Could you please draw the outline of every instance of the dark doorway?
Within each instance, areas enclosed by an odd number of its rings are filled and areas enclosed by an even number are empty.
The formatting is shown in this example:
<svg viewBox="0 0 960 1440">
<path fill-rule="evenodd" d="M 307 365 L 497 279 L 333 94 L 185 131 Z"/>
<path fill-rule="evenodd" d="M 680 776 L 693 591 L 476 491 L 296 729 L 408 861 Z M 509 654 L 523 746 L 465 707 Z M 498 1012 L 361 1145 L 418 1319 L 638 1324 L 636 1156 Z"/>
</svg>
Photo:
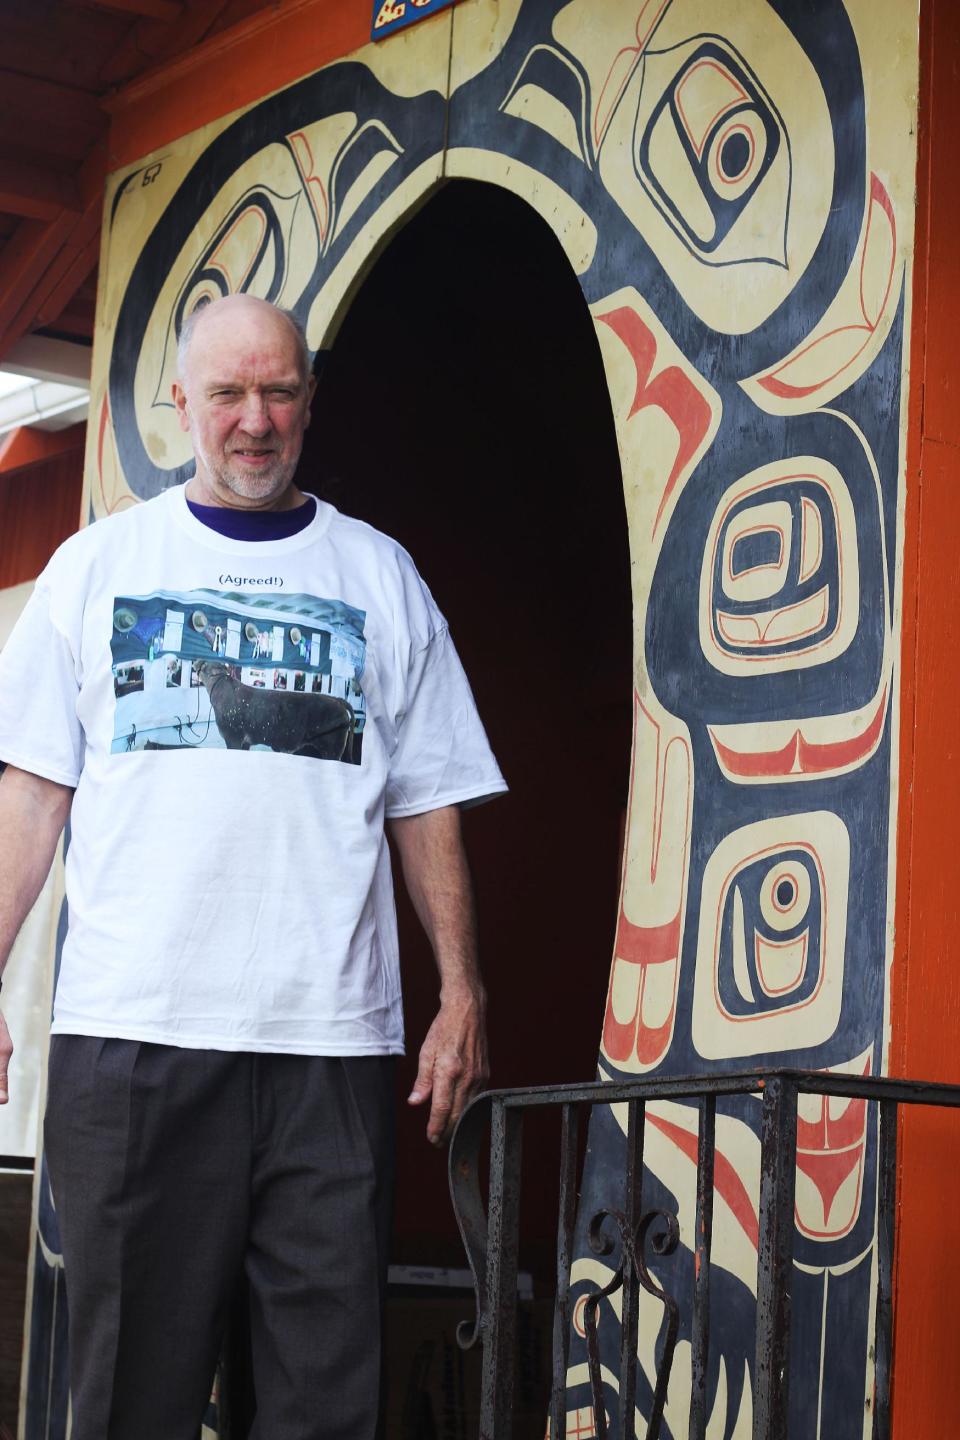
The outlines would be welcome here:
<svg viewBox="0 0 960 1440">
<path fill-rule="evenodd" d="M 517 1085 L 594 1078 L 618 894 L 620 837 L 626 801 L 632 712 L 632 638 L 630 572 L 619 458 L 599 348 L 579 284 L 554 234 L 529 205 L 497 187 L 456 180 L 439 191 L 391 242 L 361 287 L 322 366 L 300 483 L 397 538 L 409 549 L 448 620 L 512 794 L 466 813 L 465 828 L 478 891 L 483 965 L 489 992 L 493 1085 Z M 401 1105 L 396 1261 L 413 1264 L 464 1264 L 446 1186 L 446 1157 L 426 1146 L 424 1114 Z M 436 1008 L 436 979 L 429 950 L 404 896 L 399 898 L 409 1058 L 402 1067 L 403 1095 L 414 1081 L 417 1050 Z M 524 1264 L 550 1271 L 556 1188 L 544 1180 L 541 1203 L 527 1208 Z M 553 1136 L 524 1143 L 530 1173 L 557 1173 Z"/>
</svg>

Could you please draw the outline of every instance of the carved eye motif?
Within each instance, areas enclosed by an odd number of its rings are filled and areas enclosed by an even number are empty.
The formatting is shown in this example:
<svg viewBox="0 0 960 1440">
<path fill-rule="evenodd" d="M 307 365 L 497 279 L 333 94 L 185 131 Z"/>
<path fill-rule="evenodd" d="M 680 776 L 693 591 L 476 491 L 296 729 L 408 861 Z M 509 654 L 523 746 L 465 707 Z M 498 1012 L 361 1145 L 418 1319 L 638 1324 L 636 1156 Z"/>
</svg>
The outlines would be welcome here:
<svg viewBox="0 0 960 1440">
<path fill-rule="evenodd" d="M 724 1059 L 825 1043 L 834 1034 L 839 1017 L 843 983 L 849 874 L 849 834 L 839 817 L 829 812 L 819 811 L 758 821 L 726 835 L 708 860 L 703 879 L 693 1022 L 694 1043 L 702 1056 Z"/>
<path fill-rule="evenodd" d="M 820 983 L 821 889 L 818 869 L 812 856 L 799 849 L 759 860 L 743 868 L 725 896 L 718 964 L 718 988 L 720 1005 L 731 1017 L 745 1019 L 782 1008 L 804 1006 Z"/>
<path fill-rule="evenodd" d="M 739 479 L 725 494 L 715 514 L 705 551 L 701 580 L 701 643 L 705 655 L 721 673 L 743 675 L 774 671 L 787 664 L 808 666 L 832 660 L 848 646 L 856 629 L 859 591 L 859 571 L 856 526 L 848 490 L 836 469 L 817 457 L 801 457 L 798 462 L 781 462 Z"/>
<path fill-rule="evenodd" d="M 715 42 L 703 42 L 686 58 L 647 117 L 639 116 L 635 138 L 635 168 L 651 197 L 688 249 L 706 263 L 718 265 L 756 259 L 785 266 L 790 179 L 790 153 L 784 126 L 777 111 L 743 61 Z"/>
</svg>

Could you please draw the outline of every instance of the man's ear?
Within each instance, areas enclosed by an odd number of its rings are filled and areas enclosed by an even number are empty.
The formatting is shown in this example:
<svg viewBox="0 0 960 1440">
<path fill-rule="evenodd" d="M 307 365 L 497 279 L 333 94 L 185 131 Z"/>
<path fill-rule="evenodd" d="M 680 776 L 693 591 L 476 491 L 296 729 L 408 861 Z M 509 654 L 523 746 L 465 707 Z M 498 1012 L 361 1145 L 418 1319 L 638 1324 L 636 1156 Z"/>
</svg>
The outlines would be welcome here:
<svg viewBox="0 0 960 1440">
<path fill-rule="evenodd" d="M 190 422 L 187 410 L 187 399 L 185 389 L 179 380 L 174 380 L 172 387 L 172 396 L 181 429 L 185 432 L 190 432 Z"/>
</svg>

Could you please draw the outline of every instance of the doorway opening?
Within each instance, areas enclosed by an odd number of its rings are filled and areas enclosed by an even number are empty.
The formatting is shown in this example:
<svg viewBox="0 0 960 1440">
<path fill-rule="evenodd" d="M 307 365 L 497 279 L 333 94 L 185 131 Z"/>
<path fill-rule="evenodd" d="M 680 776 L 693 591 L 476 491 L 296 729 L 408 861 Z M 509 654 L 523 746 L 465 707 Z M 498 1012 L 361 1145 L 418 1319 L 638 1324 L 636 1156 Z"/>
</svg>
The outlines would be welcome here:
<svg viewBox="0 0 960 1440">
<path fill-rule="evenodd" d="M 511 795 L 465 812 L 465 832 L 478 895 L 482 961 L 488 992 L 493 1086 L 594 1079 L 614 930 L 632 725 L 632 633 L 630 568 L 619 456 L 599 347 L 578 282 L 553 231 L 526 202 L 495 186 L 456 180 L 440 189 L 393 239 L 360 288 L 322 367 L 299 483 L 398 539 L 409 550 L 449 623 Z M 417 1049 L 435 1012 L 437 989 L 430 949 L 398 884 L 408 1055 L 401 1068 L 398 1104 L 398 1199 L 394 1261 L 404 1265 L 464 1265 L 447 1191 L 445 1154 L 432 1152 L 424 1138 L 426 1115 L 402 1103 L 415 1075 Z M 549 1278 L 554 1264 L 555 1190 L 542 1205 L 526 1206 L 524 1262 Z M 527 1173 L 556 1174 L 555 1136 L 524 1138 Z"/>
</svg>

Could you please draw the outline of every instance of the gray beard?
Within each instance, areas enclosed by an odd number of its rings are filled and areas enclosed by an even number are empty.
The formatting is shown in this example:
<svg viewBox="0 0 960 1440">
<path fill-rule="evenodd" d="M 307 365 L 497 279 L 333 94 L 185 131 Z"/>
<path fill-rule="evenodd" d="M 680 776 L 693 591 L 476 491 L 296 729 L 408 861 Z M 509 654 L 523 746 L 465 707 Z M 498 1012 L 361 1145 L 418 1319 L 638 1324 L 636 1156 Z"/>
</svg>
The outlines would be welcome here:
<svg viewBox="0 0 960 1440">
<path fill-rule="evenodd" d="M 260 500 L 278 497 L 284 493 L 292 481 L 296 465 L 282 464 L 278 461 L 265 474 L 246 476 L 236 474 L 225 467 L 206 465 L 209 474 L 223 487 L 239 498 L 250 500 Z"/>
</svg>

